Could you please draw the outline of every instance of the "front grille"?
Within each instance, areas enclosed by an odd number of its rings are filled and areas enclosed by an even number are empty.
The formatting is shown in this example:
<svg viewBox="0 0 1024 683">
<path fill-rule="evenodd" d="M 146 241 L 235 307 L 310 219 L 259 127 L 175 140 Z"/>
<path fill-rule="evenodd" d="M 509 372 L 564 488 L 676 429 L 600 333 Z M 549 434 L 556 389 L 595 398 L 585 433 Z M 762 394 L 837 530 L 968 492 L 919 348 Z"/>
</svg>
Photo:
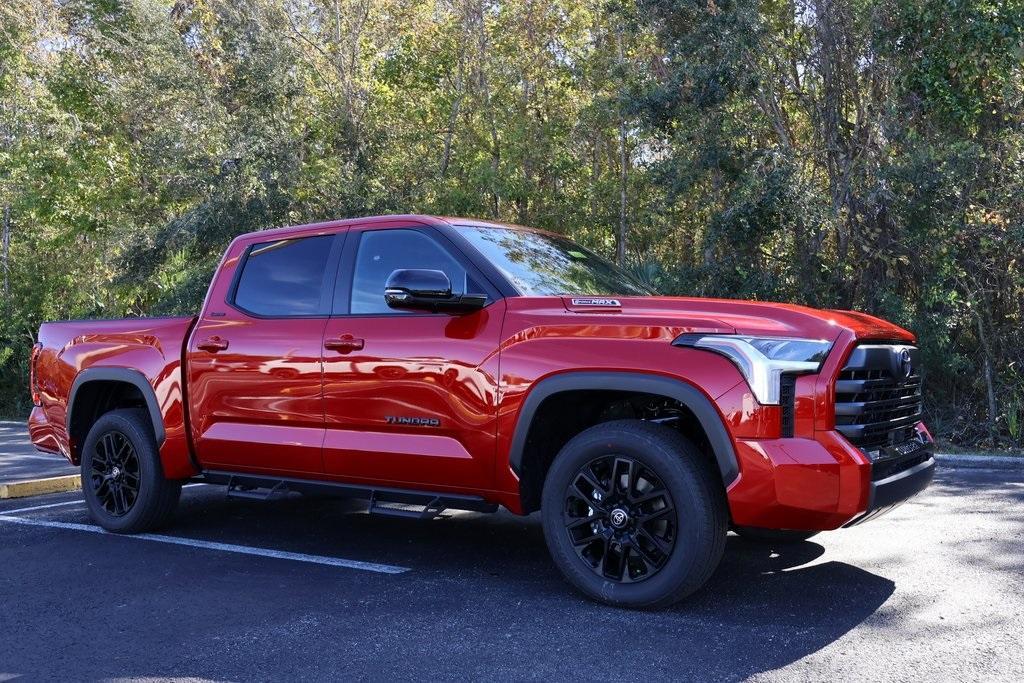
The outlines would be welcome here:
<svg viewBox="0 0 1024 683">
<path fill-rule="evenodd" d="M 854 349 L 836 384 L 836 429 L 851 442 L 875 458 L 891 446 L 919 439 L 915 426 L 921 420 L 922 406 L 921 377 L 918 362 L 918 348 L 901 344 L 864 344 Z"/>
<path fill-rule="evenodd" d="M 899 456 L 880 459 L 873 462 L 872 467 L 872 480 L 876 481 L 885 479 L 899 473 L 925 462 L 932 457 L 931 451 L 923 447 L 908 456 Z"/>
</svg>

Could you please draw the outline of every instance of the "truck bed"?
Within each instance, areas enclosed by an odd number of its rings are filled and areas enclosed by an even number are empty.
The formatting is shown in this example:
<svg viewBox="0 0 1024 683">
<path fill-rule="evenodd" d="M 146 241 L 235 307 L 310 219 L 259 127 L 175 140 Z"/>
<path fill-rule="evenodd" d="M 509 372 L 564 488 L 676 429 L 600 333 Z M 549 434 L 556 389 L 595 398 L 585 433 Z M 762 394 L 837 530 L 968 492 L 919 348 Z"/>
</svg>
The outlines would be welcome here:
<svg viewBox="0 0 1024 683">
<path fill-rule="evenodd" d="M 29 425 L 33 441 L 39 448 L 62 454 L 74 463 L 78 463 L 78 449 L 84 436 L 76 433 L 68 419 L 67 410 L 72 393 L 90 382 L 94 391 L 102 380 L 114 373 L 129 373 L 137 382 L 147 384 L 153 389 L 149 393 L 162 417 L 166 432 L 161 441 L 161 456 L 166 465 L 172 461 L 190 462 L 185 434 L 182 371 L 183 348 L 196 318 L 192 316 L 150 318 L 97 319 L 44 323 L 40 328 L 37 348 L 33 354 L 33 393 L 39 402 L 30 415 Z"/>
</svg>

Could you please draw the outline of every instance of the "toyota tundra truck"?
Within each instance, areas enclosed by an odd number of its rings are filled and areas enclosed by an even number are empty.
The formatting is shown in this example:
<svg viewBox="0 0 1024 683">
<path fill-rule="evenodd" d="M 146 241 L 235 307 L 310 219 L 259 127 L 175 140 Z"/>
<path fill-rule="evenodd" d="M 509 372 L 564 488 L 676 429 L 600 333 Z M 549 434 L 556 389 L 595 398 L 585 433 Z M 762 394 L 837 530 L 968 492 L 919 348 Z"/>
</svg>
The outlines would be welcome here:
<svg viewBox="0 0 1024 683">
<path fill-rule="evenodd" d="M 749 301 L 661 296 L 587 249 L 555 233 L 477 220 L 410 215 L 335 221 L 243 234 L 231 243 L 218 266 L 199 316 L 44 323 L 32 353 L 30 434 L 35 445 L 80 466 L 85 499 L 94 521 L 111 532 L 138 533 L 169 523 L 185 481 L 226 486 L 230 495 L 254 497 L 313 491 L 366 499 L 370 513 L 431 519 L 446 509 L 538 513 L 551 557 L 570 584 L 595 600 L 626 607 L 660 607 L 676 602 L 704 585 L 720 561 L 729 530 L 746 539 L 796 543 L 818 532 L 863 523 L 928 487 L 935 467 L 932 438 L 922 421 L 922 371 L 912 333 L 864 313 Z"/>
</svg>

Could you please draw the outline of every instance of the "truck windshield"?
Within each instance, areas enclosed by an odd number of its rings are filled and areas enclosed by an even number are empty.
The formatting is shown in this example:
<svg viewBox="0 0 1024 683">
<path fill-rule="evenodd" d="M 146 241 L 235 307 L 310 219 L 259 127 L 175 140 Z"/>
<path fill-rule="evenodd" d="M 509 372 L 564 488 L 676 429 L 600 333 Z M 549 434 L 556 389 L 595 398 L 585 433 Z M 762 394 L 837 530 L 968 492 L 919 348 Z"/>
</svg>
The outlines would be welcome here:
<svg viewBox="0 0 1024 683">
<path fill-rule="evenodd" d="M 566 238 L 544 233 L 489 226 L 467 225 L 462 227 L 461 232 L 483 256 L 496 266 L 524 296 L 566 295 L 621 296 L 647 296 L 655 293 L 652 289 L 634 280 L 622 270 L 586 249 Z"/>
</svg>

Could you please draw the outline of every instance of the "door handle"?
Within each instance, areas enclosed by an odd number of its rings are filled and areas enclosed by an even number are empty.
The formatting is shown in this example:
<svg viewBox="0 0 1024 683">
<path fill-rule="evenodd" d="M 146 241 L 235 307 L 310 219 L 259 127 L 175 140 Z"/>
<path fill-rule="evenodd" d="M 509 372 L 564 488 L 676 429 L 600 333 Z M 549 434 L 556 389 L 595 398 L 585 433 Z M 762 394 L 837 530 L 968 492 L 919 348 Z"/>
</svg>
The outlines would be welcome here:
<svg viewBox="0 0 1024 683">
<path fill-rule="evenodd" d="M 364 348 L 364 340 L 360 338 L 356 338 L 347 334 L 333 339 L 328 339 L 324 341 L 324 347 L 329 350 L 333 350 L 342 353 L 361 350 Z"/>
<path fill-rule="evenodd" d="M 227 349 L 229 345 L 229 341 L 216 336 L 213 336 L 202 341 L 197 344 L 198 349 L 214 353 Z"/>
</svg>

